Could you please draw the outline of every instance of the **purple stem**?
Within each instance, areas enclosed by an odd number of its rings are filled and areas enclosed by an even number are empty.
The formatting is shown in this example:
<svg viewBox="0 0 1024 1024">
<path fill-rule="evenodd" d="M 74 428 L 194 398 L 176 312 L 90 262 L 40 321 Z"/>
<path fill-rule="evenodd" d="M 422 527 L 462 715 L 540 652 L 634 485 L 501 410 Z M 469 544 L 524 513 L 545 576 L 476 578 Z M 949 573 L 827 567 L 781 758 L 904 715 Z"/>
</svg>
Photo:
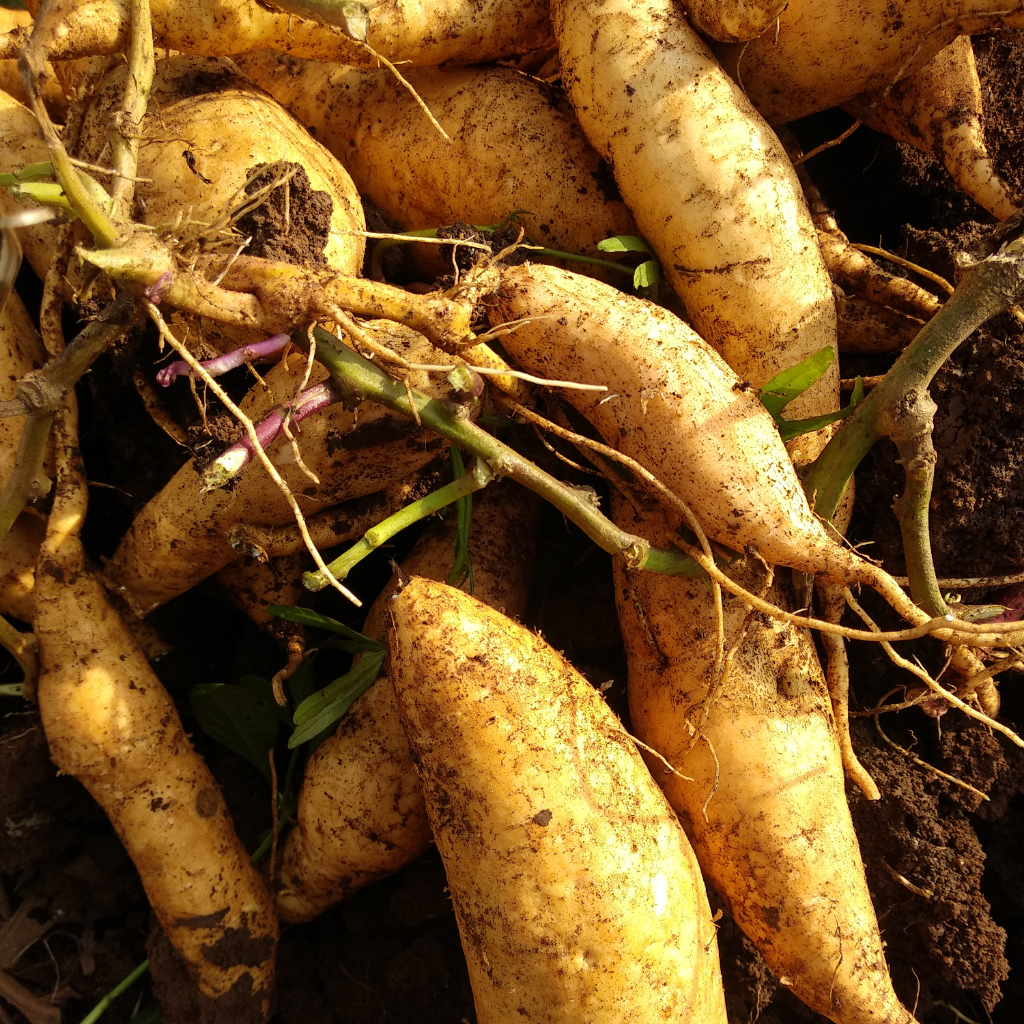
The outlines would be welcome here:
<svg viewBox="0 0 1024 1024">
<path fill-rule="evenodd" d="M 216 377 L 248 362 L 254 359 L 269 356 L 279 351 L 290 341 L 289 334 L 277 334 L 264 341 L 244 346 L 209 360 L 203 361 L 199 364 L 212 376 Z M 191 367 L 183 360 L 178 360 L 167 365 L 157 372 L 156 378 L 158 383 L 165 387 L 170 386 L 178 376 L 191 374 Z"/>
<path fill-rule="evenodd" d="M 204 471 L 201 478 L 201 485 L 204 490 L 211 490 L 222 486 L 242 472 L 257 454 L 248 434 L 243 434 L 241 438 L 217 457 Z M 290 407 L 291 411 L 291 424 L 297 424 L 307 417 L 341 400 L 341 396 L 330 379 L 301 391 Z M 288 408 L 274 410 L 254 426 L 261 446 L 265 448 L 282 436 Z"/>
</svg>

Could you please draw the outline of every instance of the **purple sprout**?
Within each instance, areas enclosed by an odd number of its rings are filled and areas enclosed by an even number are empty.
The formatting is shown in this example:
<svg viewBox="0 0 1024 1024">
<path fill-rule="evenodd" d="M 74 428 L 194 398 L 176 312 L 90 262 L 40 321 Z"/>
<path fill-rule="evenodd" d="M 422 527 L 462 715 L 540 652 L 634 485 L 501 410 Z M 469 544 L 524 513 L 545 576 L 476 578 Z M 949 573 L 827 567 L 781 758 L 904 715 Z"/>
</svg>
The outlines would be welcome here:
<svg viewBox="0 0 1024 1024">
<path fill-rule="evenodd" d="M 204 491 L 210 491 L 223 486 L 244 470 L 257 454 L 247 433 L 241 438 L 222 453 L 203 471 L 200 482 Z M 341 400 L 341 396 L 332 381 L 328 380 L 301 391 L 290 407 L 291 411 L 290 424 L 297 424 L 307 417 Z M 287 409 L 275 409 L 254 427 L 261 446 L 265 448 L 283 435 Z"/>
<path fill-rule="evenodd" d="M 173 282 L 173 277 L 170 271 L 164 271 L 154 283 L 145 287 L 142 293 L 144 299 L 157 306 L 161 304 L 167 292 L 170 288 Z"/>
<path fill-rule="evenodd" d="M 212 376 L 219 376 L 252 360 L 272 355 L 278 352 L 290 341 L 289 334 L 277 334 L 263 341 L 241 347 L 209 360 L 200 362 L 200 366 Z M 164 387 L 170 386 L 178 376 L 188 375 L 192 372 L 190 365 L 183 360 L 178 360 L 167 365 L 159 370 L 156 376 L 157 382 Z"/>
</svg>

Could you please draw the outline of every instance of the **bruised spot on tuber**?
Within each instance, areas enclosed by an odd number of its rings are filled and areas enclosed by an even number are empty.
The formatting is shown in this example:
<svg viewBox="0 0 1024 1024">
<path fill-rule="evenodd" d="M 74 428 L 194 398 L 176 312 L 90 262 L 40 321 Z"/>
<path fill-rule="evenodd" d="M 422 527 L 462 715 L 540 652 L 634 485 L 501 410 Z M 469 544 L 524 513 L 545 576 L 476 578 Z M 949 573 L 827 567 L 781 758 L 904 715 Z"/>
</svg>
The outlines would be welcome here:
<svg viewBox="0 0 1024 1024">
<path fill-rule="evenodd" d="M 214 816 L 219 809 L 220 803 L 216 792 L 211 788 L 205 787 L 197 793 L 196 802 L 196 808 L 197 812 L 201 818 L 209 818 Z"/>
</svg>

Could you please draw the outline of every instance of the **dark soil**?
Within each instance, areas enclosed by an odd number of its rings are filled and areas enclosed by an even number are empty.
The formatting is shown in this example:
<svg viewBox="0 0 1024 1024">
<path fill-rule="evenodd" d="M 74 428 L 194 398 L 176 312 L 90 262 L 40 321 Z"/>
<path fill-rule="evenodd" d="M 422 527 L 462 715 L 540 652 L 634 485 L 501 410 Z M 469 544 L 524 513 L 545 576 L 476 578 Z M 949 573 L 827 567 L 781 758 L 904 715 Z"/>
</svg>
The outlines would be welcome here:
<svg viewBox="0 0 1024 1024">
<path fill-rule="evenodd" d="M 855 721 L 854 745 L 884 794 L 876 804 L 850 790 L 850 802 L 898 993 L 923 1022 L 965 1020 L 1016 1023 L 1024 1014 L 1024 894 L 1019 880 L 1024 834 L 1024 752 L 952 711 L 937 719 L 916 709 L 880 718 L 885 734 L 921 760 L 987 794 L 987 800 L 942 778 L 887 745 L 869 716 Z M 152 933 L 151 916 L 133 868 L 101 812 L 75 780 L 56 776 L 35 717 L 13 698 L 0 698 L 0 952 L 29 947 L 0 965 L 32 994 L 62 1003 L 64 1021 L 74 1022 L 148 955 L 167 1024 L 200 1018 L 165 943 Z M 314 922 L 284 929 L 279 956 L 277 1020 L 291 1024 L 458 1024 L 476 1019 L 440 857 L 432 851 L 403 871 L 356 894 Z M 1019 323 L 1001 316 L 967 341 L 934 381 L 938 465 L 932 513 L 933 546 L 940 575 L 977 576 L 1024 569 L 1024 467 L 1019 438 L 1024 419 L 1024 334 Z M 884 245 L 950 277 L 953 253 L 976 239 L 991 219 L 956 192 L 942 168 L 862 128 L 843 146 L 812 160 L 810 169 L 852 240 Z M 153 616 L 172 651 L 156 666 L 222 786 L 243 841 L 254 849 L 269 829 L 271 793 L 249 764 L 203 736 L 187 705 L 191 685 L 274 671 L 283 660 L 272 642 L 236 613 L 217 585 L 210 582 Z M 612 706 L 624 714 L 624 663 L 615 620 L 608 561 L 588 540 L 548 509 L 528 620 L 603 688 Z M 84 443 L 91 479 L 109 487 L 95 490 L 87 540 L 94 558 L 105 555 L 180 452 L 147 419 L 126 371 L 97 386 L 98 370 L 82 388 Z M 1008 184 L 1024 195 L 1024 36 L 1007 33 L 975 44 L 989 108 L 989 145 Z M 718 931 L 732 1024 L 821 1021 L 774 981 L 763 961 L 727 917 Z M 893 447 L 882 443 L 858 473 L 858 507 L 850 533 L 895 572 L 903 571 L 897 526 L 889 507 L 903 486 Z M 907 683 L 875 645 L 851 644 L 853 703 L 863 710 Z M 155 1019 L 152 982 L 143 979 L 115 1002 L 102 1018 L 112 1024 Z M 831 111 L 793 126 L 806 149 L 843 131 L 846 116 Z M 1019 675 L 1004 682 L 1002 720 L 1024 731 Z M 384 557 L 362 569 L 356 587 L 371 595 L 390 572 Z M 843 375 L 885 372 L 884 356 L 844 360 Z M 904 645 L 936 669 L 934 644 Z M 32 1018 L 2 1004 L 10 1020 L 45 1020 L 39 1003 Z M 326 600 L 321 610 L 340 617 L 349 613 Z M 114 458 L 107 447 L 112 436 L 124 437 Z M 885 610 L 868 601 L 883 623 Z"/>
</svg>

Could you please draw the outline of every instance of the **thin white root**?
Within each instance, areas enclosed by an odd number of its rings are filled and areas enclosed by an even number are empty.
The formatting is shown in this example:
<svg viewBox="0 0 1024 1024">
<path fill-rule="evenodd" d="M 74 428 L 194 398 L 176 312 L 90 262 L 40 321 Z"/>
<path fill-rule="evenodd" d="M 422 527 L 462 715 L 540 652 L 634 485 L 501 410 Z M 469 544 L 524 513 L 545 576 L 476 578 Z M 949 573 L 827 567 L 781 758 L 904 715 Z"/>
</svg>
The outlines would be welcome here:
<svg viewBox="0 0 1024 1024">
<path fill-rule="evenodd" d="M 904 658 L 896 652 L 888 641 L 881 641 L 883 648 L 894 663 L 917 677 L 931 690 L 970 717 L 976 719 L 995 731 L 1001 733 L 1018 746 L 1024 748 L 1024 741 L 1016 732 L 966 703 L 955 694 L 945 689 L 920 666 Z M 854 598 L 849 588 L 844 588 L 844 595 L 847 603 L 873 631 L 879 638 L 882 634 L 873 620 Z"/>
<path fill-rule="evenodd" d="M 826 678 L 836 724 L 841 757 L 845 772 L 858 787 L 867 800 L 876 801 L 882 797 L 878 787 L 859 759 L 853 747 L 850 731 L 849 696 L 849 663 L 844 639 L 838 635 L 822 634 L 822 643 L 827 657 Z M 824 615 L 827 620 L 838 623 L 845 606 L 844 592 L 837 585 L 824 583 L 818 588 L 824 602 Z"/>
</svg>

